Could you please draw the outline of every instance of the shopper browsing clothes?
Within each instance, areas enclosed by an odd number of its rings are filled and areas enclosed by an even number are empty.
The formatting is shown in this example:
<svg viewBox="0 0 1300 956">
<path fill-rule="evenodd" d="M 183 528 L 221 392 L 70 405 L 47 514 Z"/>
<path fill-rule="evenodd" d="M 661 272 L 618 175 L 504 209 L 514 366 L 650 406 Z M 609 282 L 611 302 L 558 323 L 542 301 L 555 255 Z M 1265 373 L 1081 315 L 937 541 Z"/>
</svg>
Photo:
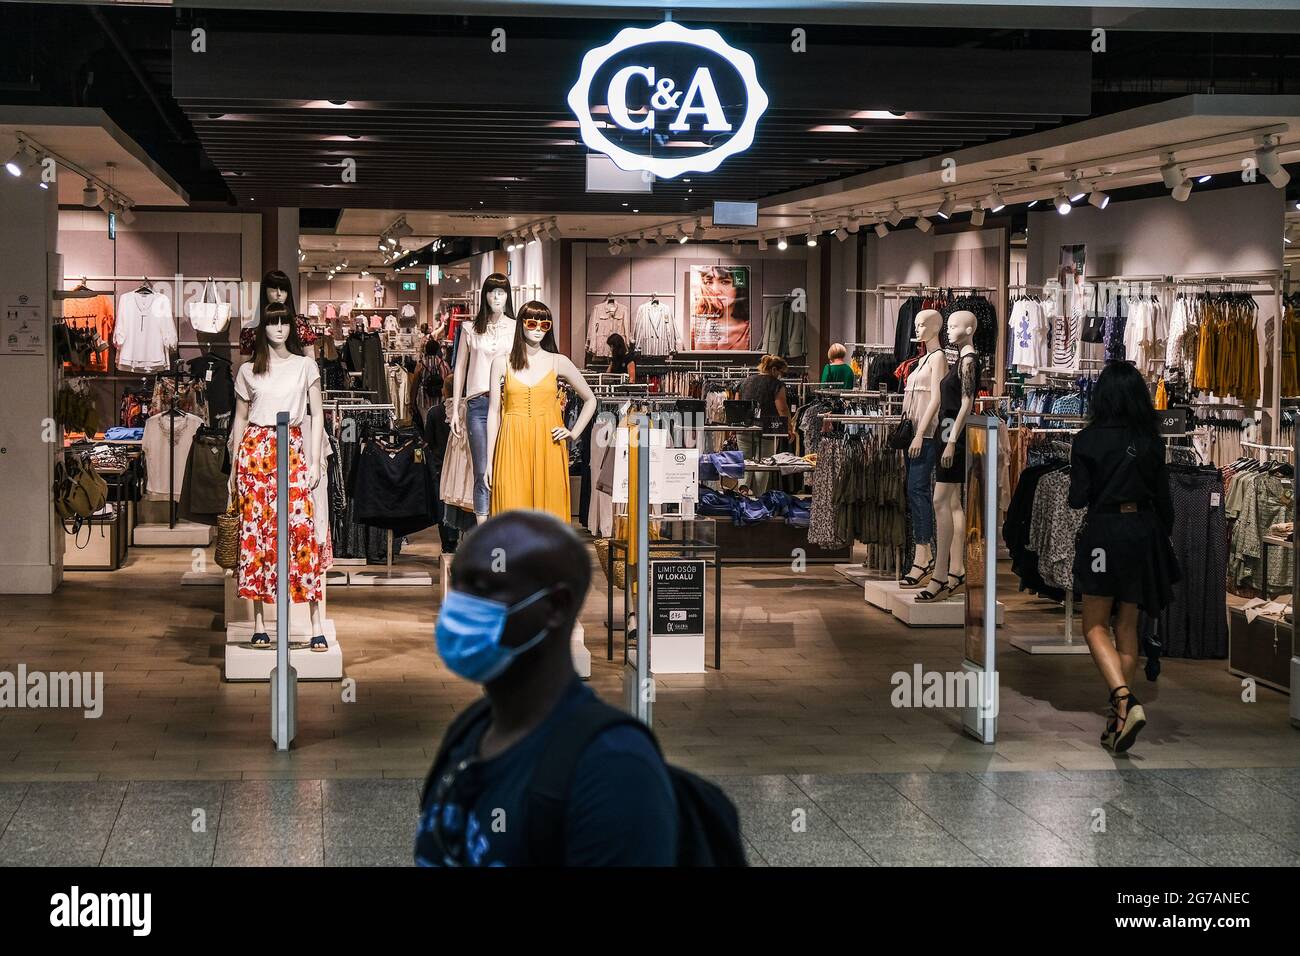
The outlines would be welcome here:
<svg viewBox="0 0 1300 956">
<path fill-rule="evenodd" d="M 445 664 L 455 675 L 485 686 L 486 697 L 463 712 L 449 728 L 425 785 L 415 845 L 415 862 L 426 866 L 671 866 L 677 859 L 678 808 L 670 775 L 648 731 L 625 714 L 615 713 L 616 724 L 587 736 L 594 722 L 610 712 L 575 675 L 568 639 L 589 587 L 591 558 L 575 534 L 555 518 L 540 512 L 516 510 L 489 519 L 462 543 L 451 570 L 451 590 L 444 598 L 436 626 L 437 647 Z M 566 749 L 573 756 L 568 775 L 548 802 L 540 772 L 562 767 Z"/>
<path fill-rule="evenodd" d="M 1139 655 L 1138 610 L 1155 617 L 1171 602 L 1173 585 L 1182 578 L 1170 541 L 1174 518 L 1165 463 L 1165 450 L 1158 431 L 1158 419 L 1142 375 L 1127 362 L 1110 362 L 1099 376 L 1094 390 L 1089 423 L 1073 440 L 1069 505 L 1089 509 L 1077 542 L 1073 570 L 1076 590 L 1083 595 L 1083 623 L 1090 652 L 1110 690 L 1111 715 L 1101 739 L 1102 746 L 1119 754 L 1131 749 L 1146 721 L 1144 709 L 1131 690 Z M 1109 624 L 1114 615 L 1114 643 Z"/>
</svg>

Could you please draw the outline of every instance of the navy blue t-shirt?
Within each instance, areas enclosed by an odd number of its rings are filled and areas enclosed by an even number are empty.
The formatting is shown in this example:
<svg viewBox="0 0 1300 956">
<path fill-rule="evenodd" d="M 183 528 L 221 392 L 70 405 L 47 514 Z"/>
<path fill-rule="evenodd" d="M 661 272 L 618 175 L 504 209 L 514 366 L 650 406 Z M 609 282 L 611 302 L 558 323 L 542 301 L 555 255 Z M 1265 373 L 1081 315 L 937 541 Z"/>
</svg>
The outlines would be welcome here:
<svg viewBox="0 0 1300 956">
<path fill-rule="evenodd" d="M 579 760 L 566 809 L 565 866 L 671 866 L 675 863 L 677 840 L 676 801 L 666 767 L 646 734 L 632 726 L 611 727 L 590 743 Z M 594 694 L 576 678 L 548 717 L 524 738 L 489 761 L 476 760 L 439 803 L 437 782 L 445 769 L 477 754 L 480 741 L 490 721 L 481 721 L 450 751 L 446 763 L 434 768 L 433 784 L 421 812 L 415 842 L 416 865 L 516 866 L 529 864 L 524 830 L 528 787 L 549 736 L 561 715 Z M 464 846 L 459 859 L 445 859 L 439 845 Z M 441 819 L 441 845 L 434 828 Z"/>
</svg>

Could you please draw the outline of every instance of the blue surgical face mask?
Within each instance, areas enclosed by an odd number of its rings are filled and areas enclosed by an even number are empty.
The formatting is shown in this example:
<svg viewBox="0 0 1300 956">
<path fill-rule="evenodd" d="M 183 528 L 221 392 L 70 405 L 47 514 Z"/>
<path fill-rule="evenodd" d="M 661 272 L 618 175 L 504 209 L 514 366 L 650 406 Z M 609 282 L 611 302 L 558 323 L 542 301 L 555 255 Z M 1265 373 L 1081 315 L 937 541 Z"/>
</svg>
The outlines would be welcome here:
<svg viewBox="0 0 1300 956">
<path fill-rule="evenodd" d="M 444 662 L 452 672 L 465 679 L 485 684 L 502 675 L 512 663 L 546 636 L 546 628 L 517 647 L 504 647 L 501 642 L 507 620 L 512 614 L 532 604 L 554 590 L 553 586 L 538 591 L 512 605 L 472 595 L 462 591 L 450 590 L 442 603 L 436 626 L 436 639 L 438 651 Z"/>
</svg>

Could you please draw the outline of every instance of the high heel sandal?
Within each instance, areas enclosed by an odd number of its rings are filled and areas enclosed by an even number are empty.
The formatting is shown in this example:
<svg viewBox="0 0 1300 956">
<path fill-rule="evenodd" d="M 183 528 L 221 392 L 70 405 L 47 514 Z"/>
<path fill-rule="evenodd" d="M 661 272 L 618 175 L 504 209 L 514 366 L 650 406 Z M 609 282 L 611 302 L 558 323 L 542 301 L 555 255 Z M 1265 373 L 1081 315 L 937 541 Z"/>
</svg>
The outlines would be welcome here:
<svg viewBox="0 0 1300 956">
<path fill-rule="evenodd" d="M 935 567 L 935 561 L 932 559 L 927 566 L 923 567 L 918 564 L 913 564 L 909 569 L 909 573 L 903 577 L 900 581 L 901 586 L 905 588 L 917 588 L 923 586 L 931 577 Z M 921 574 L 917 575 L 911 574 L 912 569 L 920 569 Z"/>
<path fill-rule="evenodd" d="M 932 592 L 926 588 L 917 593 L 915 597 L 915 602 L 924 602 L 928 603 L 941 601 L 947 598 L 951 592 L 949 591 L 950 579 L 945 580 L 942 584 L 932 577 L 928 584 L 937 584 L 937 590 Z"/>
<path fill-rule="evenodd" d="M 966 583 L 966 573 L 955 574 L 949 573 L 947 588 L 949 596 L 954 596 L 964 588 Z"/>
<path fill-rule="evenodd" d="M 1102 737 L 1102 745 L 1116 753 L 1124 753 L 1132 747 L 1146 722 L 1144 709 L 1127 685 L 1122 685 L 1112 691 L 1110 697 L 1111 713 L 1112 719 Z M 1118 711 L 1120 702 L 1126 702 L 1125 716 L 1120 717 Z"/>
</svg>

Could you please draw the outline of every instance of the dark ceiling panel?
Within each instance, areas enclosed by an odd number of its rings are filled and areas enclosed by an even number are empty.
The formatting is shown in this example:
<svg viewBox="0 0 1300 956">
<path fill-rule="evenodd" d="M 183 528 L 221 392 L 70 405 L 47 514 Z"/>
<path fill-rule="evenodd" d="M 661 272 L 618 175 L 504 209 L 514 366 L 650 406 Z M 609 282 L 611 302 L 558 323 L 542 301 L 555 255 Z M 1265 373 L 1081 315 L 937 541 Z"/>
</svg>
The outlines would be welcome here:
<svg viewBox="0 0 1300 956">
<path fill-rule="evenodd" d="M 206 54 L 192 53 L 186 32 L 174 33 L 172 90 L 209 157 L 239 200 L 278 205 L 447 209 L 489 208 L 518 213 L 623 212 L 625 196 L 585 193 L 585 148 L 564 99 L 588 42 L 531 38 L 510 41 L 509 55 L 494 56 L 466 37 L 248 33 L 213 33 Z M 755 199 L 1058 124 L 1064 115 L 1089 111 L 1091 76 L 1088 54 L 1044 50 L 930 49 L 840 45 L 802 56 L 773 43 L 747 44 L 772 101 L 750 149 L 711 173 L 658 181 L 653 194 L 635 196 L 641 212 L 676 215 L 716 199 Z M 893 107 L 908 110 L 905 118 L 856 116 Z M 356 182 L 343 181 L 344 160 L 356 162 Z"/>
</svg>

